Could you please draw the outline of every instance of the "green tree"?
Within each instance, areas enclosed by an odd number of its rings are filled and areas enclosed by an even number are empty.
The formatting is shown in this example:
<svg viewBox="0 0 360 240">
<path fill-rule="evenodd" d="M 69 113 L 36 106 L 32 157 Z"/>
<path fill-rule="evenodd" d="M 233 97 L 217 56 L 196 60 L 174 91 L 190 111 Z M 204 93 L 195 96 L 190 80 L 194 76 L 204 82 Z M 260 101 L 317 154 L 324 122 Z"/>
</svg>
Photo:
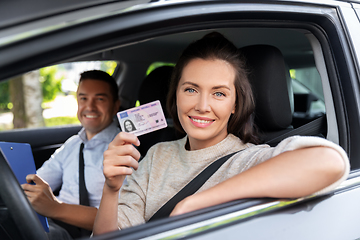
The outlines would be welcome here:
<svg viewBox="0 0 360 240">
<path fill-rule="evenodd" d="M 117 62 L 115 61 L 102 61 L 101 64 L 101 70 L 106 72 L 110 75 L 113 75 L 115 69 L 117 65 Z"/>
<path fill-rule="evenodd" d="M 164 66 L 175 66 L 175 64 L 173 63 L 159 62 L 155 62 L 151 64 L 147 70 L 146 75 L 148 75 L 154 70 L 159 67 Z"/>
<path fill-rule="evenodd" d="M 9 110 L 8 107 L 10 102 L 9 87 L 9 81 L 4 81 L 0 83 L 0 110 Z"/>
<path fill-rule="evenodd" d="M 55 76 L 58 71 L 58 66 L 54 65 L 56 66 L 45 67 L 40 69 L 40 81 L 42 84 L 43 102 L 48 102 L 54 100 L 56 96 L 60 91 L 61 93 L 61 83 L 62 77 L 59 78 Z"/>
</svg>

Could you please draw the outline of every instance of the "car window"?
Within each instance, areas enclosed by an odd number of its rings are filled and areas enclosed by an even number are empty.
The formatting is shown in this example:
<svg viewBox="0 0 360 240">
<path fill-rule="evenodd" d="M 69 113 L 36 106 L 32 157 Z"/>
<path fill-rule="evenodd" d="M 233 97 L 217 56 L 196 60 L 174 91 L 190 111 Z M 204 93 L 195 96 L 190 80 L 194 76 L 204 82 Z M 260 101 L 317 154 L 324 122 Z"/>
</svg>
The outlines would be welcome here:
<svg viewBox="0 0 360 240">
<path fill-rule="evenodd" d="M 314 119 L 325 114 L 326 113 L 323 90 L 321 79 L 316 67 L 312 66 L 312 67 L 293 69 L 290 70 L 290 74 L 292 81 L 292 85 L 294 96 L 294 121 L 296 126 L 296 118 L 309 119 Z M 307 122 L 306 120 L 303 124 Z"/>
<path fill-rule="evenodd" d="M 46 67 L 32 71 L 0 83 L 0 131 L 23 128 L 49 127 L 66 125 L 81 124 L 77 118 L 77 111 L 76 92 L 79 78 L 81 73 L 86 70 L 99 69 L 108 72 L 111 76 L 117 66 L 117 62 L 113 61 L 85 61 L 81 62 L 70 62 Z"/>
<path fill-rule="evenodd" d="M 295 69 L 291 69 L 290 72 L 292 79 L 294 79 L 306 88 L 312 93 L 314 94 L 322 100 L 324 100 L 323 88 L 322 85 L 320 76 L 315 66 L 312 67 Z M 294 87 L 294 93 L 296 93 L 298 89 L 296 86 L 292 86 Z"/>
</svg>

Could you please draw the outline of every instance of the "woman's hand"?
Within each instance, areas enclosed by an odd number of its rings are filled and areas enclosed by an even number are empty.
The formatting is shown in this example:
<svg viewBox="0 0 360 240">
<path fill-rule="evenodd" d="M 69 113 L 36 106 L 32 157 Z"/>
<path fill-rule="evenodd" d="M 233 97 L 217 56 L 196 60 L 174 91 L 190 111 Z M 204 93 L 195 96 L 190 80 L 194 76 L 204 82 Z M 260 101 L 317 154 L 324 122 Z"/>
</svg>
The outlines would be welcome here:
<svg viewBox="0 0 360 240">
<path fill-rule="evenodd" d="M 115 192 L 120 190 L 126 175 L 132 175 L 133 169 L 137 171 L 138 165 L 138 161 L 140 158 L 140 153 L 133 145 L 139 146 L 140 143 L 137 137 L 133 134 L 124 132 L 120 132 L 109 145 L 107 150 L 104 152 L 103 171 L 105 178 L 105 187 L 107 186 L 109 189 Z"/>
<path fill-rule="evenodd" d="M 193 211 L 206 207 L 198 201 L 198 194 L 194 194 L 194 195 L 189 196 L 184 199 L 177 204 L 171 213 L 170 216 L 174 216 L 183 214 L 189 212 Z"/>
<path fill-rule="evenodd" d="M 104 153 L 103 169 L 105 180 L 101 202 L 95 219 L 93 230 L 94 235 L 102 234 L 108 232 L 117 230 L 118 213 L 117 211 L 119 194 L 118 193 L 122 185 L 126 175 L 132 175 L 133 169 L 137 170 L 138 166 L 138 161 L 140 158 L 140 154 L 136 148 L 132 145 L 140 146 L 140 143 L 137 137 L 133 134 L 125 132 L 120 132 L 109 145 L 108 149 Z"/>
</svg>

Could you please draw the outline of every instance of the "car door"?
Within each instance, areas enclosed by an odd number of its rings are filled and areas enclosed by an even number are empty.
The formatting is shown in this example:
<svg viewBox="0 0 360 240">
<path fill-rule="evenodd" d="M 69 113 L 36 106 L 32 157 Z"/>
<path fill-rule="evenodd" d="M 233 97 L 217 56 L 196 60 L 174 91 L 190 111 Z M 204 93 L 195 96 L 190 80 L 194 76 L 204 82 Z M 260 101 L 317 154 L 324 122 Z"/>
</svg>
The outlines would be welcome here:
<svg viewBox="0 0 360 240">
<path fill-rule="evenodd" d="M 351 162 L 352 172 L 348 180 L 336 190 L 333 194 L 300 200 L 274 202 L 268 199 L 245 201 L 239 201 L 185 215 L 159 221 L 120 231 L 104 237 L 100 236 L 94 239 L 116 238 L 121 239 L 160 239 L 164 238 L 173 239 L 183 238 L 198 239 L 217 239 L 221 238 L 230 239 L 325 239 L 357 239 L 359 236 L 353 223 L 358 222 L 360 210 L 357 201 L 359 194 L 359 150 L 357 146 L 359 141 L 359 78 L 359 41 L 358 37 L 359 21 L 350 3 L 342 2 L 332 2 L 328 4 L 319 1 L 306 3 L 298 1 L 283 2 L 249 3 L 227 3 L 215 2 L 180 6 L 171 10 L 167 9 L 175 17 L 181 18 L 186 15 L 186 29 L 205 29 L 210 25 L 211 29 L 230 26 L 235 27 L 281 28 L 300 29 L 311 43 L 315 65 L 322 82 L 326 109 L 327 123 L 327 138 L 341 145 L 348 152 Z M 173 23 L 172 28 L 176 29 L 177 25 Z"/>
<path fill-rule="evenodd" d="M 187 44 L 207 31 L 222 30 L 228 33 L 243 33 L 238 44 L 246 45 L 269 42 L 276 46 L 283 39 L 271 41 L 274 36 L 288 37 L 292 34 L 298 34 L 309 42 L 310 50 L 305 62 L 311 62 L 316 68 L 320 77 L 323 91 L 326 114 L 326 138 L 342 146 L 349 155 L 352 171 L 349 179 L 332 194 L 293 200 L 260 199 L 240 200 L 172 218 L 165 219 L 101 236 L 93 239 L 126 239 L 197 238 L 201 239 L 240 238 L 259 239 L 260 237 L 282 239 L 326 238 L 335 239 L 340 230 L 335 227 L 340 225 L 349 239 L 358 239 L 357 230 L 352 223 L 358 223 L 360 213 L 357 202 L 359 195 L 359 187 L 360 149 L 357 144 L 360 140 L 359 51 L 359 20 L 353 8 L 356 4 L 340 1 L 331 1 L 327 3 L 320 1 L 251 1 L 159 1 L 143 5 L 139 8 L 122 12 L 117 12 L 95 20 L 72 25 L 68 28 L 60 28 L 52 32 L 34 37 L 27 42 L 22 41 L 0 48 L 0 58 L 3 52 L 13 56 L 10 63 L 0 63 L 0 75 L 2 79 L 56 62 L 76 58 L 89 54 L 95 54 L 122 49 L 124 53 L 141 46 L 150 40 L 166 40 L 172 37 Z M 120 92 L 127 107 L 137 99 L 132 92 Z M 139 71 L 144 67 L 142 60 L 127 66 L 127 73 L 132 67 Z M 42 45 L 35 50 L 17 54 L 22 49 L 30 48 L 35 43 Z M 134 75 L 128 84 L 136 89 L 139 80 Z M 285 48 L 292 43 L 286 39 L 279 46 Z M 318 225 L 323 219 L 329 220 L 323 226 L 331 226 L 326 228 Z M 162 47 L 159 56 L 166 53 Z M 299 49 L 291 46 L 289 51 Z M 78 130 L 72 129 L 70 135 Z M 339 224 L 346 217 L 344 224 Z M 341 219 L 338 214 L 344 214 Z"/>
</svg>

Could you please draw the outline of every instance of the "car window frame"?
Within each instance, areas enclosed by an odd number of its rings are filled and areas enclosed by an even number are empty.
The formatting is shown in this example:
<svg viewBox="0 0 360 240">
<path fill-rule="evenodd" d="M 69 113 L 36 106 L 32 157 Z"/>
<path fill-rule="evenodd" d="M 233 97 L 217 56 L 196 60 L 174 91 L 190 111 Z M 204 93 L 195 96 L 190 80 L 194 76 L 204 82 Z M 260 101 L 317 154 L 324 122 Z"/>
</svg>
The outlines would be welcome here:
<svg viewBox="0 0 360 240">
<path fill-rule="evenodd" d="M 295 19 L 289 15 L 287 10 L 288 4 L 273 6 L 270 4 L 248 4 L 247 7 L 240 9 L 234 9 L 235 13 L 244 12 L 244 18 L 249 17 L 254 12 L 260 14 L 258 6 L 266 6 L 272 9 L 273 13 L 265 14 L 265 19 L 270 18 L 269 22 L 256 23 L 269 26 L 276 26 L 277 22 L 271 22 L 271 20 L 278 20 L 282 22 L 287 19 L 295 21 L 287 25 L 290 27 L 305 28 L 313 33 L 320 43 L 324 58 L 325 69 L 329 79 L 329 85 L 333 99 L 335 112 L 339 135 L 339 142 L 345 149 L 349 153 L 351 158 L 358 158 L 360 154 L 359 150 L 354 150 L 355 142 L 360 138 L 350 134 L 350 127 L 354 127 L 354 130 L 360 130 L 360 124 L 348 119 L 352 117 L 349 112 L 355 108 L 348 107 L 354 99 L 359 102 L 357 98 L 351 90 L 345 88 L 349 83 L 357 80 L 354 68 L 355 64 L 345 65 L 340 63 L 341 61 L 354 62 L 348 55 L 350 51 L 341 23 L 336 11 L 332 8 L 325 8 L 322 16 L 315 16 L 321 10 L 303 6 L 292 6 L 293 11 L 295 7 L 299 12 Z M 108 42 L 91 47 L 88 47 L 76 53 L 82 54 L 85 50 L 93 52 L 110 46 L 112 41 L 117 41 L 117 44 L 124 44 L 147 38 L 154 37 L 167 33 L 173 33 L 186 30 L 188 31 L 203 28 L 217 27 L 224 26 L 225 22 L 212 23 L 208 25 L 206 21 L 188 26 L 176 25 L 171 21 L 169 23 L 153 19 L 151 23 L 156 23 L 160 25 L 154 32 L 147 32 L 137 35 L 126 35 L 118 38 L 114 37 Z M 208 16 L 201 9 L 205 6 L 193 4 L 183 8 L 179 12 L 185 17 L 189 17 L 182 11 L 199 10 L 197 18 L 213 16 L 209 13 Z M 73 52 L 72 54 L 64 54 L 50 59 L 49 61 L 59 61 L 71 57 L 75 57 Z M 131 229 L 120 231 L 123 233 L 111 233 L 106 236 L 114 236 L 118 237 L 121 234 L 126 234 L 126 231 L 138 231 L 143 227 L 139 226 Z M 42 54 L 33 56 L 36 61 L 31 67 L 43 64 Z M 72 34 L 76 28 L 67 30 L 62 30 L 58 34 Z M 245 26 L 238 19 L 232 22 L 232 26 Z M 215 9 L 224 11 L 218 4 L 208 4 Z M 153 11 L 146 12 L 143 14 L 152 14 L 159 13 L 161 10 L 154 9 Z M 309 18 L 318 25 L 306 23 Z M 61 48 L 57 49 L 53 47 L 53 53 L 57 53 Z M 170 25 L 175 25 L 174 29 L 166 29 Z M 14 70 L 9 70 L 7 74 L 14 74 Z M 162 13 L 170 13 L 164 8 Z M 276 11 L 285 11 L 281 15 Z M 223 215 L 222 211 L 216 214 Z M 195 17 L 187 21 L 193 21 Z M 91 37 L 92 41 L 97 37 Z M 354 114 L 358 114 L 358 108 Z M 211 208 L 207 210 L 213 213 Z M 23 68 L 16 71 L 23 71 Z M 120 17 L 115 20 L 123 19 Z M 325 37 L 324 32 L 328 34 Z M 203 215 L 199 216 L 200 220 Z M 256 14 L 252 18 L 256 18 Z M 104 19 L 103 23 L 107 23 Z M 348 144 L 352 144 L 351 148 Z M 146 227 L 152 226 L 148 224 Z M 51 39 L 51 36 L 46 39 Z M 230 22 L 225 23 L 230 24 Z"/>
</svg>

